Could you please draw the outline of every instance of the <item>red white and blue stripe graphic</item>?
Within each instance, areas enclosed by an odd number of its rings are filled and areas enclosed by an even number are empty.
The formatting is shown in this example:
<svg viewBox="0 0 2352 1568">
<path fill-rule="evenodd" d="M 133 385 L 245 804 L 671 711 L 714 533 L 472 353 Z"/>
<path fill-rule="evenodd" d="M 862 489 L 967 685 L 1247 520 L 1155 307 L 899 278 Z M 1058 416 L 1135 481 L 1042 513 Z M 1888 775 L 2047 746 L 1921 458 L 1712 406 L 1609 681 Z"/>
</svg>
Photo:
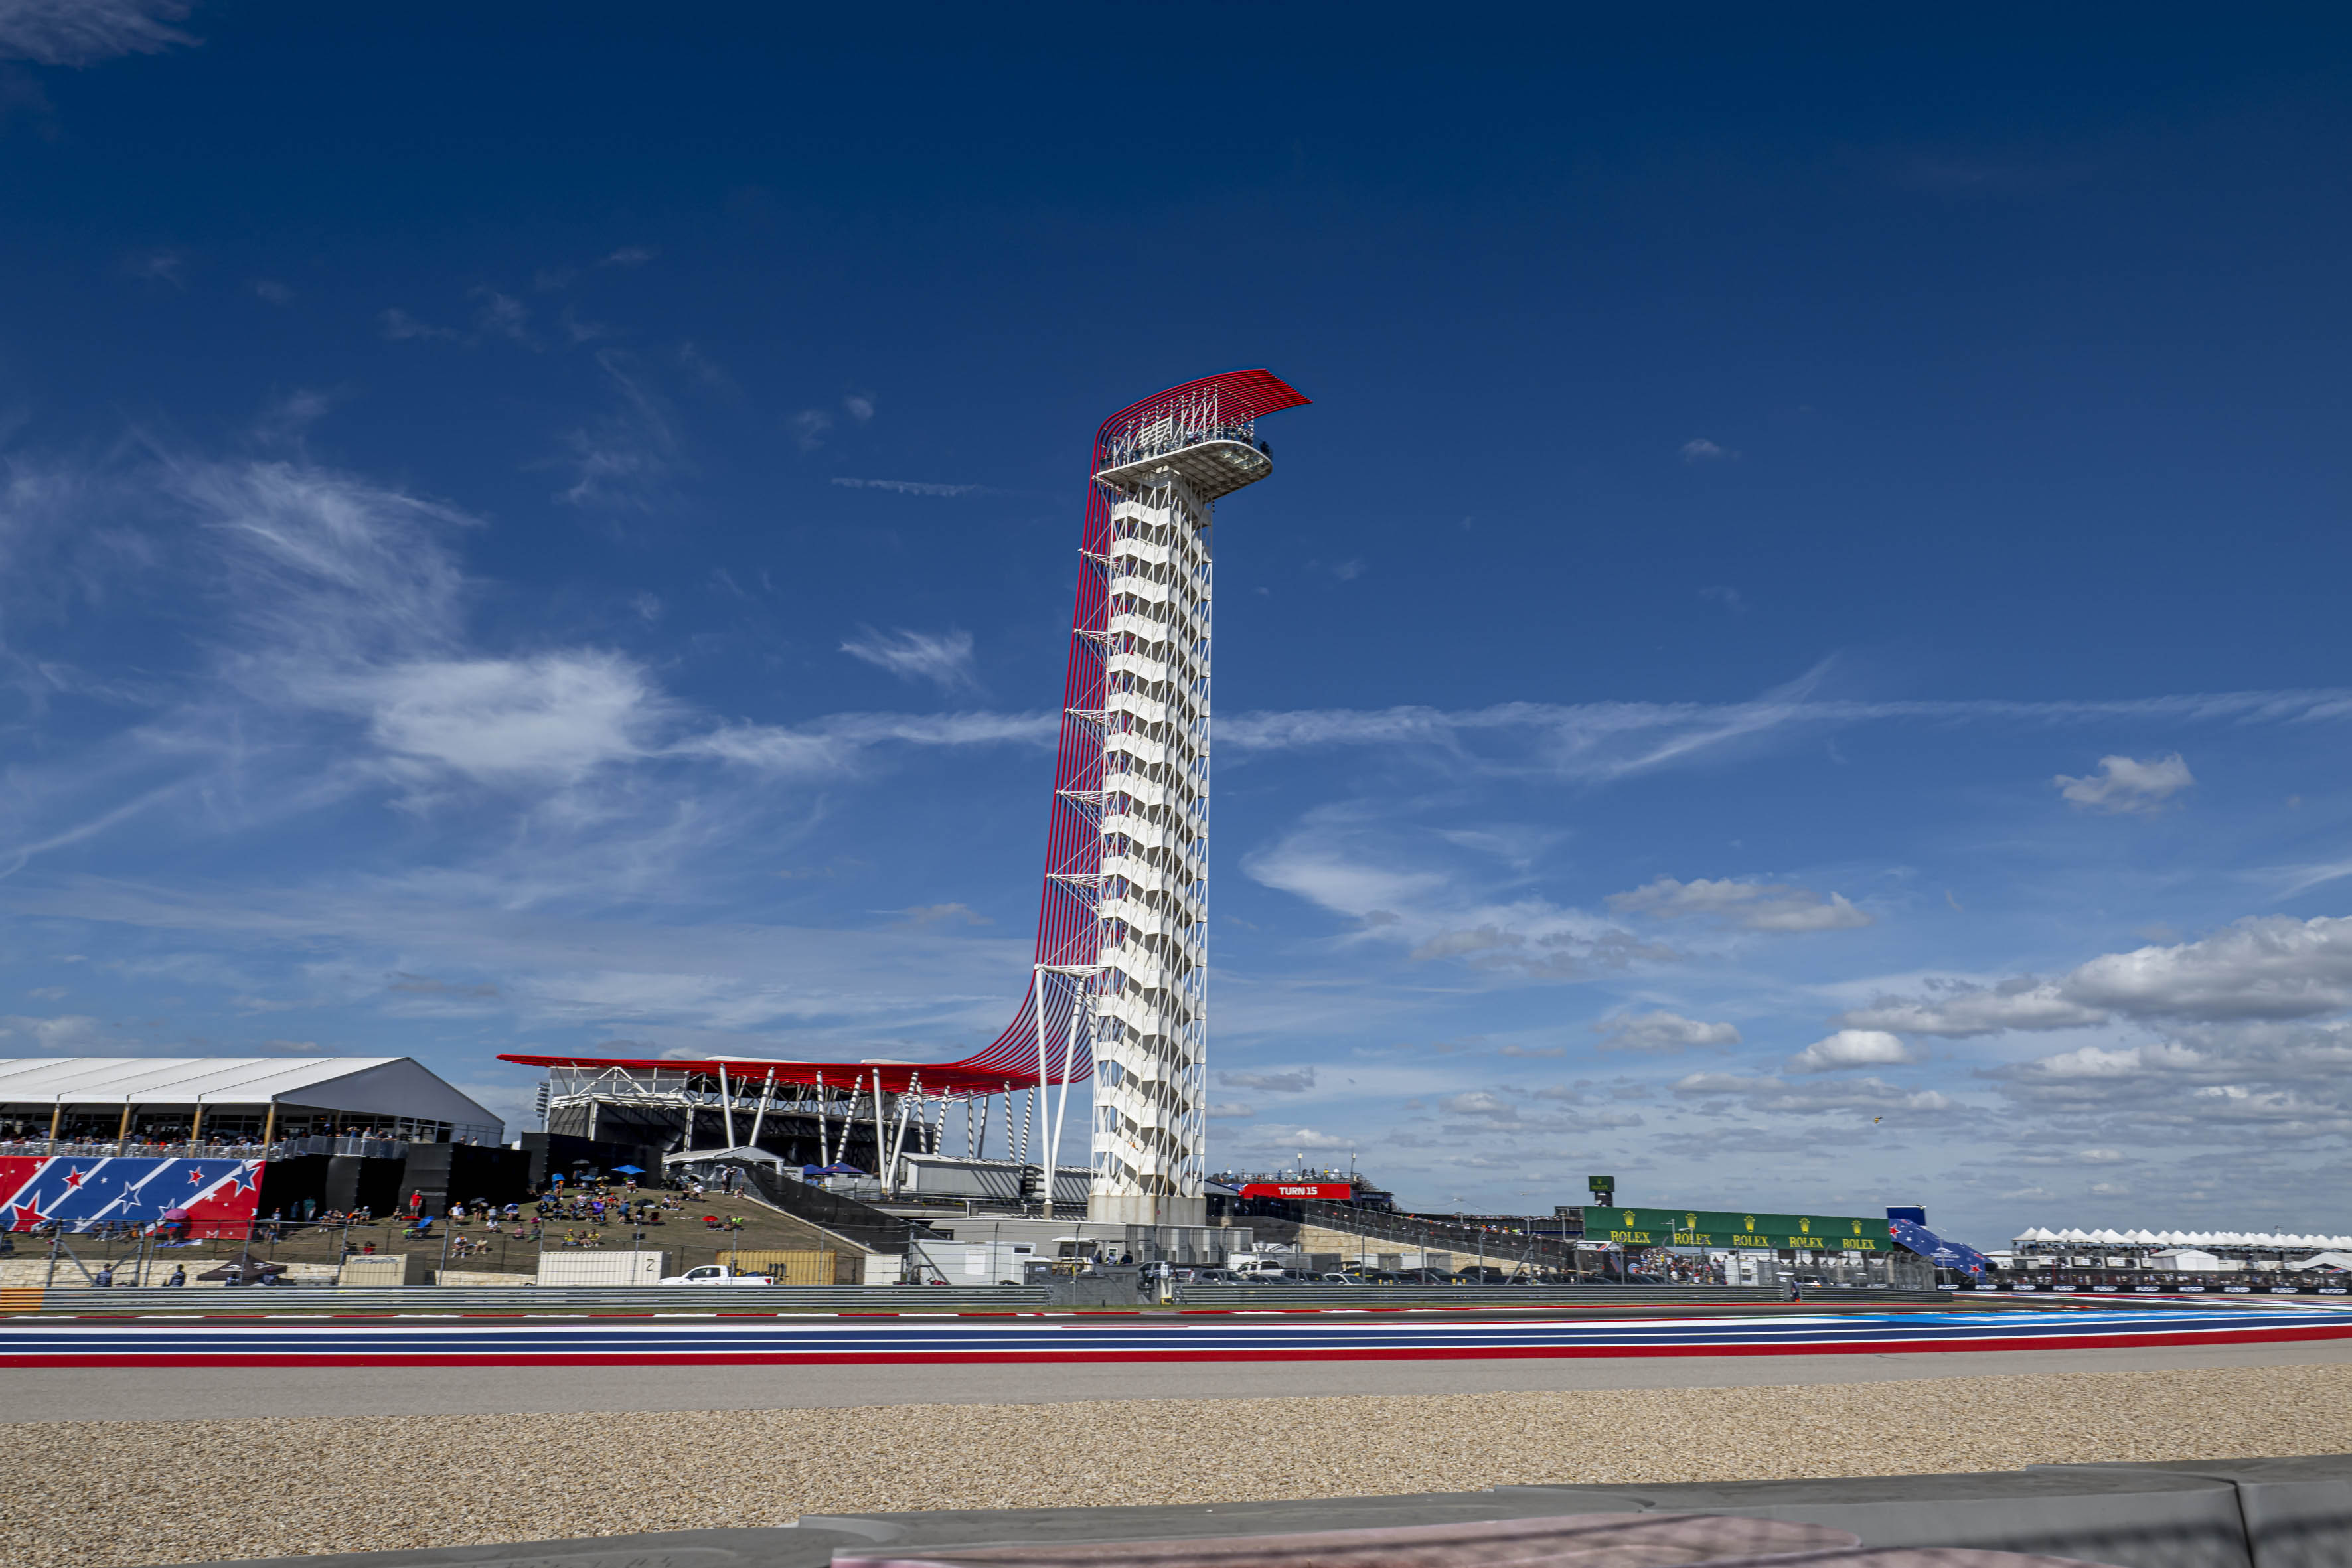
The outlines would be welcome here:
<svg viewBox="0 0 2352 1568">
<path fill-rule="evenodd" d="M 0 1157 L 0 1230 L 29 1231 L 54 1224 L 70 1234 L 126 1224 L 142 1232 L 184 1222 L 192 1237 L 244 1237 L 256 1215 L 261 1164 L 259 1160 L 130 1157 Z"/>
<path fill-rule="evenodd" d="M 1173 1321 L 1037 1318 L 878 1319 L 809 1317 L 677 1321 L 383 1320 L 99 1321 L 20 1318 L 0 1322 L 0 1366 L 775 1364 L 1394 1360 L 1930 1352 L 2268 1342 L 2352 1339 L 2352 1311 L 2157 1310 L 2131 1311 L 1814 1314 L 1704 1319 L 1482 1321 L 1226 1316 Z"/>
</svg>

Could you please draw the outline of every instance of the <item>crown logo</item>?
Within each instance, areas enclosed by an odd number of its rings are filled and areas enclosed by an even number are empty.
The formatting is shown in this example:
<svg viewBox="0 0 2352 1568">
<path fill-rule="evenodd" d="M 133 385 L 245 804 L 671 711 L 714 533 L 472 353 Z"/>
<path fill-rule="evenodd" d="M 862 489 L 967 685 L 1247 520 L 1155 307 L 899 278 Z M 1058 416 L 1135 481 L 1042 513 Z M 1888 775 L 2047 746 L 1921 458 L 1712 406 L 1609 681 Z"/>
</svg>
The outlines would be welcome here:
<svg viewBox="0 0 2352 1568">
<path fill-rule="evenodd" d="M 1636 1224 L 1636 1216 L 1634 1211 L 1622 1211 L 1622 1225 L 1630 1229 Z"/>
<path fill-rule="evenodd" d="M 1854 1220 L 1852 1226 L 1853 1234 L 1858 1237 L 1863 1233 L 1863 1223 L 1858 1220 Z"/>
<path fill-rule="evenodd" d="M 1695 1212 L 1685 1215 L 1685 1230 L 1696 1231 L 1696 1217 Z"/>
<path fill-rule="evenodd" d="M 1754 1215 L 1747 1215 L 1745 1219 L 1745 1226 L 1748 1233 L 1752 1233 L 1756 1230 L 1757 1223 Z"/>
<path fill-rule="evenodd" d="M 1810 1236 L 1810 1218 L 1800 1218 L 1800 1231 Z"/>
</svg>

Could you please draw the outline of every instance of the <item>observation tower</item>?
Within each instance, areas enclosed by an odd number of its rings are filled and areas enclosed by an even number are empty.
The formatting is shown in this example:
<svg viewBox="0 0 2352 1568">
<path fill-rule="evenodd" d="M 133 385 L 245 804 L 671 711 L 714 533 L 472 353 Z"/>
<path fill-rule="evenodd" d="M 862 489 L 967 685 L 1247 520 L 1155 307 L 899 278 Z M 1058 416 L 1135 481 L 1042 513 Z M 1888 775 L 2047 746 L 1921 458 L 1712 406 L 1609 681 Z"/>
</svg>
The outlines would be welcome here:
<svg viewBox="0 0 2352 1568">
<path fill-rule="evenodd" d="M 500 1059 L 550 1068 L 550 1122 L 595 1137 L 600 1122 L 651 1138 L 684 1133 L 675 1158 L 730 1149 L 828 1165 L 851 1154 L 871 1160 L 887 1193 L 898 1192 L 904 1160 L 941 1154 L 948 1101 L 965 1102 L 964 1156 L 987 1163 L 990 1101 L 1002 1095 L 1008 1162 L 1042 1176 L 1041 1195 L 1067 1190 L 1056 1168 L 1072 1083 L 1094 1079 L 1087 1219 L 1127 1226 L 1201 1226 L 1205 1221 L 1207 871 L 1213 535 L 1216 503 L 1272 473 L 1270 447 L 1256 435 L 1256 419 L 1309 401 L 1266 370 L 1243 370 L 1182 384 L 1119 410 L 1102 424 L 1094 442 L 1051 806 L 1037 940 L 1028 990 L 1009 1026 L 982 1051 L 953 1062 L 793 1062 L 729 1056 L 702 1061 L 509 1055 Z M 1024 1100 L 1015 1145 L 1013 1100 Z"/>
<path fill-rule="evenodd" d="M 1093 962 L 1072 963 L 1074 1033 L 1089 1035 L 1096 1066 L 1088 1218 L 1104 1224 L 1200 1226 L 1204 1220 L 1207 1018 L 1207 863 L 1213 508 L 1218 500 L 1272 473 L 1270 449 L 1255 434 L 1257 416 L 1307 401 L 1268 372 L 1219 376 L 1166 392 L 1112 416 L 1097 436 L 1062 738 L 1062 768 L 1077 788 L 1057 780 L 1052 844 L 1075 827 L 1076 865 L 1048 871 L 1045 928 L 1052 924 L 1056 888 L 1067 888 L 1082 926 L 1089 901 L 1095 931 Z M 1034 994 L 1042 1005 L 1053 969 L 1041 951 Z M 1100 698 L 1087 700 L 1099 664 Z"/>
</svg>

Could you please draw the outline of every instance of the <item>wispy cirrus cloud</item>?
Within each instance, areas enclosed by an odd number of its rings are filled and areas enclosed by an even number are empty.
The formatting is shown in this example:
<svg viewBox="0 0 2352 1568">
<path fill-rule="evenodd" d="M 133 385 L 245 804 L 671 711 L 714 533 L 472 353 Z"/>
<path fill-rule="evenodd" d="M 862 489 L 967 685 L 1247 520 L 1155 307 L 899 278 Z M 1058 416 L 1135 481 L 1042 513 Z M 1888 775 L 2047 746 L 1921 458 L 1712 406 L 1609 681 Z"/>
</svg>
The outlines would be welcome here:
<svg viewBox="0 0 2352 1568">
<path fill-rule="evenodd" d="M 664 403 L 634 361 L 621 351 L 605 348 L 593 356 L 612 400 L 606 414 L 567 433 L 556 466 L 569 469 L 572 481 L 557 494 L 557 499 L 575 507 L 648 510 L 666 495 L 666 483 L 681 464 L 679 437 Z"/>
<path fill-rule="evenodd" d="M 158 54 L 173 47 L 194 46 L 199 40 L 173 25 L 186 18 L 192 6 L 180 0 L 0 0 L 0 59 L 20 59 L 44 65 L 82 67 L 131 54 Z"/>
<path fill-rule="evenodd" d="M 782 777 L 816 777 L 851 773 L 865 754 L 892 745 L 953 747 L 1003 744 L 1052 747 L 1059 734 L 1059 717 L 1051 713 L 967 712 L 943 715 L 852 713 L 832 715 L 800 725 L 737 724 L 716 727 L 680 738 L 669 748 L 675 754 L 719 761 Z"/>
<path fill-rule="evenodd" d="M 938 497 L 950 497 L 979 493 L 999 493 L 981 485 L 966 483 L 947 483 L 847 477 L 834 477 L 830 482 L 835 486 L 851 489 L 875 489 L 904 494 Z"/>
<path fill-rule="evenodd" d="M 1663 920 L 1698 919 L 1733 930 L 1792 933 L 1852 929 L 1872 924 L 1874 918 L 1835 892 L 1825 894 L 1789 884 L 1765 883 L 1731 879 L 1696 879 L 1687 882 L 1663 876 L 1647 885 L 1608 897 L 1609 908 L 1621 914 L 1642 914 Z"/>
<path fill-rule="evenodd" d="M 1827 665 L 1749 701 L 1723 704 L 1613 702 L 1567 705 L 1515 701 L 1464 710 L 1422 707 L 1257 711 L 1219 716 L 1214 735 L 1220 748 L 1249 754 L 1359 746 L 1418 750 L 1444 756 L 1450 763 L 1496 774 L 1538 774 L 1598 782 L 1736 755 L 1741 747 L 1769 739 L 1790 740 L 1862 725 L 1903 723 L 1946 727 L 1992 724 L 2043 729 L 2124 721 L 2240 725 L 2335 722 L 2352 717 L 2352 689 L 2314 689 L 2168 695 L 2108 700 L 1847 700 L 1817 696 Z"/>
<path fill-rule="evenodd" d="M 970 633 L 954 627 L 941 633 L 925 633 L 902 628 L 887 634 L 866 626 L 840 645 L 840 651 L 905 679 L 929 682 L 947 692 L 978 688 L 974 669 L 974 640 Z"/>
</svg>

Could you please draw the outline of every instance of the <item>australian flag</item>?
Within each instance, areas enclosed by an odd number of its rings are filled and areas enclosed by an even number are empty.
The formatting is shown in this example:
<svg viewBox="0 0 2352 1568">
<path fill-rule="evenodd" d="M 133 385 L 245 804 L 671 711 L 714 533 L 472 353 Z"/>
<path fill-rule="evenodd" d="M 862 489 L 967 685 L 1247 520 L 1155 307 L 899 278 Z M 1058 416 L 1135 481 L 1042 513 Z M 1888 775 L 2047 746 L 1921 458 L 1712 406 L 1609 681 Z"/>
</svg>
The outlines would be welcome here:
<svg viewBox="0 0 2352 1568">
<path fill-rule="evenodd" d="M 54 1223 L 66 1232 L 85 1232 L 103 1226 L 127 1224 L 142 1232 L 185 1224 L 190 1237 L 245 1237 L 256 1216 L 263 1163 L 258 1160 L 127 1157 L 29 1157 L 0 1156 L 0 1229 L 27 1231 Z"/>
<path fill-rule="evenodd" d="M 1898 1218 L 1889 1221 L 1894 1239 L 1907 1249 L 1928 1258 L 1939 1268 L 1958 1269 L 1981 1279 L 1990 1268 L 1990 1261 L 1982 1253 L 1960 1244 L 1947 1241 L 1918 1224 Z"/>
</svg>

